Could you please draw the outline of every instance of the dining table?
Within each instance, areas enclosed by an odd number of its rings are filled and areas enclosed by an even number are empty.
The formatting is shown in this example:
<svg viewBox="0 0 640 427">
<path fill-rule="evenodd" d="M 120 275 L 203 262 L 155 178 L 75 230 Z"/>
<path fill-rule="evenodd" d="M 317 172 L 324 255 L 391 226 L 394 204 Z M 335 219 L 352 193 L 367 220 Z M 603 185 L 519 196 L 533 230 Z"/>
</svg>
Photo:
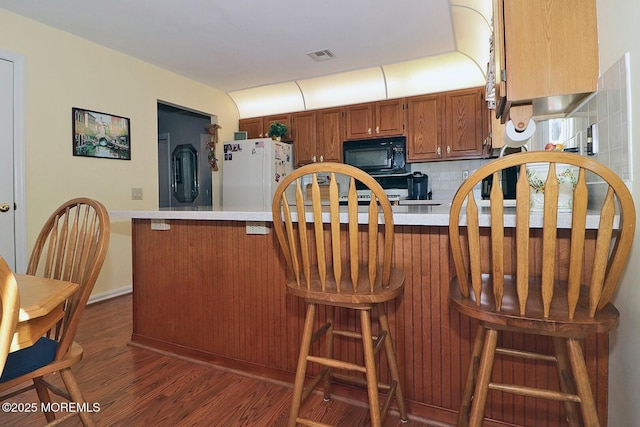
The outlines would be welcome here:
<svg viewBox="0 0 640 427">
<path fill-rule="evenodd" d="M 79 284 L 73 282 L 23 274 L 15 274 L 20 300 L 20 307 L 17 327 L 10 348 L 10 352 L 16 351 L 34 344 L 48 331 L 54 327 L 64 316 L 65 302 L 70 297 L 78 290 Z"/>
</svg>

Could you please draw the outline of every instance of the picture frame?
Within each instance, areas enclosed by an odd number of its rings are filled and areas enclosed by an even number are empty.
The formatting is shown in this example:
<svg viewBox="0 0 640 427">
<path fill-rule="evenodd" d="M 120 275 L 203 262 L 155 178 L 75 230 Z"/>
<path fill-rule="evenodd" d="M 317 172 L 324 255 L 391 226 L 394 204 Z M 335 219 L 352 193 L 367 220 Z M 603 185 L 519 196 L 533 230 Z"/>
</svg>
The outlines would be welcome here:
<svg viewBox="0 0 640 427">
<path fill-rule="evenodd" d="M 130 119 L 125 117 L 81 108 L 72 107 L 72 148 L 73 156 L 131 160 L 131 142 Z"/>
</svg>

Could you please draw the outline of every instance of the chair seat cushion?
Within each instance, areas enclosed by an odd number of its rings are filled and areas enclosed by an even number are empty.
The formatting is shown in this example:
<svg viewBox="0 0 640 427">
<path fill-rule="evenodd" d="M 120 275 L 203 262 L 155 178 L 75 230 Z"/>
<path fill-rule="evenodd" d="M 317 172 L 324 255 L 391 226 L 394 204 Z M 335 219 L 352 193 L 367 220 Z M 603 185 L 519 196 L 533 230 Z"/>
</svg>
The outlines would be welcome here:
<svg viewBox="0 0 640 427">
<path fill-rule="evenodd" d="M 32 346 L 13 352 L 8 355 L 4 369 L 0 378 L 0 383 L 3 383 L 36 370 L 48 364 L 53 361 L 56 353 L 58 342 L 46 337 L 42 337 Z"/>
<path fill-rule="evenodd" d="M 459 282 L 455 276 L 450 283 L 449 298 L 452 307 L 463 314 L 491 325 L 493 329 L 515 330 L 542 335 L 572 337 L 581 337 L 596 333 L 605 333 L 615 329 L 618 325 L 619 311 L 610 303 L 597 312 L 594 317 L 590 317 L 588 308 L 589 288 L 583 285 L 573 319 L 569 319 L 568 311 L 566 282 L 556 281 L 549 317 L 544 318 L 541 287 L 539 278 L 530 278 L 528 295 L 525 315 L 521 316 L 519 310 L 518 296 L 516 290 L 515 277 L 508 275 L 504 277 L 504 294 L 500 311 L 496 310 L 491 275 L 482 274 L 482 283 L 481 304 L 477 305 L 474 293 L 470 289 L 470 298 L 462 297 Z"/>
</svg>

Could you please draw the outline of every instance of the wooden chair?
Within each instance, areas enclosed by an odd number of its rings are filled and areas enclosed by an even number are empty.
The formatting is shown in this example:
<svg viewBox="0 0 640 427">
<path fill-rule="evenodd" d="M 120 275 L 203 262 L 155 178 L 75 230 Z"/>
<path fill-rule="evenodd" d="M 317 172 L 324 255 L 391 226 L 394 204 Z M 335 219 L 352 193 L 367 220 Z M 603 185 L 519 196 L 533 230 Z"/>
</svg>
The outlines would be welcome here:
<svg viewBox="0 0 640 427">
<path fill-rule="evenodd" d="M 452 307 L 464 315 L 477 320 L 479 324 L 474 343 L 458 421 L 459 426 L 481 426 L 489 390 L 563 401 L 569 425 L 598 426 L 599 420 L 580 341 L 590 335 L 610 332 L 618 326 L 619 312 L 610 302 L 627 261 L 635 230 L 635 207 L 625 183 L 612 171 L 590 158 L 576 154 L 555 152 L 530 152 L 506 156 L 482 166 L 461 185 L 453 200 L 450 213 L 450 240 L 456 275 L 450 283 L 449 298 Z M 518 384 L 505 384 L 492 381 L 492 366 L 496 355 L 556 362 L 560 385 L 549 390 Z M 499 171 L 514 166 L 518 168 L 516 207 L 505 209 L 500 185 L 491 187 L 490 208 L 478 208 L 472 189 L 486 177 L 493 176 L 493 183 L 499 183 Z M 554 354 L 547 355 L 497 346 L 502 331 L 551 337 Z M 549 167 L 548 178 L 532 185 L 537 188 L 544 182 L 544 207 L 542 212 L 530 212 L 530 184 L 526 172 L 531 170 L 531 163 L 540 163 Z M 573 204 L 568 213 L 558 213 L 559 194 L 573 191 Z M 561 230 L 558 224 L 570 220 L 570 229 Z M 508 210 L 514 210 L 516 215 L 509 215 Z M 561 246 L 559 236 L 566 240 Z"/>
<path fill-rule="evenodd" d="M 85 198 L 77 198 L 67 202 L 54 211 L 42 228 L 29 259 L 27 274 L 74 282 L 80 285 L 79 290 L 67 301 L 63 318 L 54 330 L 31 346 L 9 354 L 5 368 L 0 379 L 0 401 L 34 388 L 41 403 L 50 403 L 49 390 L 81 406 L 85 401 L 70 368 L 83 358 L 83 348 L 73 340 L 80 320 L 106 256 L 110 235 L 110 221 L 105 207 L 97 201 Z M 67 416 L 79 415 L 84 426 L 95 425 L 89 411 L 81 411 L 76 414 L 71 413 Z M 60 373 L 64 388 L 45 379 L 46 374 Z M 44 412 L 48 422 L 56 421 L 53 412 Z M 25 383 L 30 384 L 16 390 Z"/>
<path fill-rule="evenodd" d="M 394 395 L 402 421 L 408 419 L 386 309 L 386 302 L 401 296 L 404 288 L 404 272 L 392 267 L 392 259 L 394 230 L 391 206 L 382 188 L 371 176 L 359 169 L 339 163 L 316 163 L 297 169 L 286 177 L 275 192 L 273 206 L 274 228 L 288 266 L 287 292 L 304 300 L 307 307 L 288 426 L 299 424 L 319 426 L 326 425 L 301 418 L 299 414 L 302 404 L 320 382 L 324 379 L 324 399 L 330 400 L 332 379 L 351 382 L 367 387 L 372 427 L 380 426 L 386 418 Z M 362 340 L 364 365 L 353 360 L 338 360 L 340 342 L 346 339 Z M 344 322 L 336 323 L 336 308 L 351 310 L 352 315 L 357 314 L 360 320 L 360 331 L 339 329 Z M 381 349 L 385 350 L 390 378 L 389 384 L 381 384 L 376 371 L 376 355 Z M 339 194 L 337 178 L 341 175 L 348 180 L 348 207 L 339 208 Z M 359 209 L 356 191 L 356 180 L 371 191 L 371 200 L 366 207 Z M 305 390 L 304 385 L 308 361 L 322 367 Z M 314 325 L 318 306 L 326 307 L 326 322 L 314 333 Z M 312 355 L 312 344 L 324 336 L 324 355 Z M 311 203 L 306 208 L 303 193 L 304 178 L 310 180 Z M 373 332 L 371 311 L 377 311 L 379 330 Z M 320 187 L 318 174 L 328 176 L 331 184 Z M 384 403 L 380 406 L 379 389 L 388 391 Z M 360 219 L 365 225 L 358 225 Z"/>
<path fill-rule="evenodd" d="M 13 339 L 15 330 L 17 325 L 20 305 L 18 290 L 16 281 L 10 268 L 2 257 L 0 257 L 0 346 L 0 373 L 2 373 L 9 351 L 10 346 Z"/>
</svg>

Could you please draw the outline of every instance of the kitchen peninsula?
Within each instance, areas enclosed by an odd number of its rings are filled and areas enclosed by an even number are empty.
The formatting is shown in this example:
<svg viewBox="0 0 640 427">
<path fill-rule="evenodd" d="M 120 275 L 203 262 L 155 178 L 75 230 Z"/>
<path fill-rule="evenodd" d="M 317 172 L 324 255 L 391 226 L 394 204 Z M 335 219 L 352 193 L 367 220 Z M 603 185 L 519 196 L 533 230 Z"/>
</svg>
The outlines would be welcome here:
<svg viewBox="0 0 640 427">
<path fill-rule="evenodd" d="M 133 325 L 132 344 L 203 361 L 255 375 L 293 383 L 304 316 L 304 305 L 297 299 L 286 295 L 285 262 L 271 227 L 271 212 L 210 209 L 193 211 L 129 211 L 111 212 L 112 218 L 132 218 L 133 266 Z M 390 304 L 388 310 L 410 415 L 454 424 L 462 393 L 475 327 L 474 323 L 449 310 L 447 299 L 448 284 L 453 272 L 448 239 L 449 203 L 430 206 L 394 206 L 395 236 L 394 265 L 405 270 L 406 278 L 404 295 Z M 549 426 L 564 425 L 564 413 L 559 403 L 490 393 L 485 415 L 494 421 L 486 425 L 526 425 Z M 605 334 L 584 343 L 590 378 L 600 415 L 606 417 L 608 369 L 608 338 Z M 555 368 L 552 364 L 514 362 L 506 358 L 493 368 L 496 374 L 534 386 L 544 386 L 557 382 Z M 516 335 L 510 338 L 527 350 L 551 351 L 551 343 L 543 338 L 525 340 Z M 338 392 L 346 397 L 366 401 L 366 395 L 345 387 Z M 345 343 L 339 350 L 348 357 L 356 358 L 355 347 Z M 264 222 L 265 227 L 255 227 L 254 221 Z M 343 319 L 338 322 L 354 323 L 354 319 Z M 386 379 L 387 372 L 383 369 L 379 374 Z M 567 247 L 559 242 L 560 252 Z M 246 234 L 257 231 L 269 234 Z"/>
</svg>

